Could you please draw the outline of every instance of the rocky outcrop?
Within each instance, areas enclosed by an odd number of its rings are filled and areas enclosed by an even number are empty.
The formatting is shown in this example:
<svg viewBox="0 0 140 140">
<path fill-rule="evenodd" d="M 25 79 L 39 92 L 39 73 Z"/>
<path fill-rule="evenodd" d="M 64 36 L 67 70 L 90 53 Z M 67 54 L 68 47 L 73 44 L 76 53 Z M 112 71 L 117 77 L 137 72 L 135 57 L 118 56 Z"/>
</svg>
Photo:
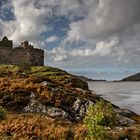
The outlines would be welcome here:
<svg viewBox="0 0 140 140">
<path fill-rule="evenodd" d="M 118 114 L 118 124 L 122 126 L 134 124 L 136 122 L 133 120 Z"/>
<path fill-rule="evenodd" d="M 90 105 L 94 105 L 94 103 L 92 101 L 84 99 L 82 100 L 81 101 L 78 97 L 77 99 L 74 103 L 72 107 L 73 111 L 74 111 L 75 117 L 74 119 L 76 120 L 80 120 L 83 119 L 86 113 L 88 108 Z"/>
<path fill-rule="evenodd" d="M 30 97 L 30 101 L 28 105 L 23 109 L 23 112 L 28 113 L 37 113 L 46 115 L 52 117 L 56 117 L 67 118 L 68 116 L 68 114 L 66 112 L 59 108 L 55 107 L 49 107 L 45 105 L 44 105 L 35 99 L 35 94 L 33 93 L 31 93 Z"/>
<path fill-rule="evenodd" d="M 42 104 L 36 100 L 35 99 L 35 94 L 33 93 L 31 93 L 30 98 L 29 96 L 30 101 L 28 105 L 23 109 L 23 112 L 28 113 L 40 113 L 43 114 L 41 113 L 46 114 L 47 113 L 46 106 Z"/>
<path fill-rule="evenodd" d="M 43 114 L 53 118 L 56 118 L 67 119 L 71 121 L 78 121 L 82 120 L 85 116 L 87 112 L 89 106 L 93 106 L 94 104 L 94 102 L 90 100 L 84 99 L 82 99 L 82 100 L 78 98 L 74 101 L 72 106 L 68 108 L 69 107 L 63 108 L 65 107 L 57 107 L 45 105 L 40 102 L 36 100 L 36 95 L 33 93 L 31 93 L 30 97 L 30 101 L 28 105 L 25 108 L 24 106 L 23 112 L 26 113 L 34 113 Z M 119 108 L 114 106 L 114 110 L 117 114 L 117 118 L 118 122 L 116 122 L 120 125 L 129 125 L 134 123 L 136 122 L 132 120 L 127 117 L 135 114 L 135 113 L 131 111 L 122 109 Z M 78 89 L 84 92 L 86 91 L 78 88 Z M 46 82 L 42 82 L 45 84 L 46 86 Z M 47 84 L 48 86 L 48 83 Z"/>
<path fill-rule="evenodd" d="M 81 101 L 78 97 L 77 100 L 73 103 L 72 107 L 69 107 L 69 109 L 65 109 L 68 111 L 65 111 L 60 107 L 61 108 L 50 106 L 45 105 L 38 101 L 37 101 L 34 93 L 31 93 L 30 98 L 29 96 L 30 100 L 29 104 L 25 107 L 24 106 L 23 112 L 26 113 L 37 113 L 47 115 L 47 116 L 55 118 L 68 119 L 72 121 L 78 121 L 83 119 L 89 106 L 89 105 L 93 105 L 94 103 L 92 101 L 84 99 L 82 100 Z"/>
</svg>

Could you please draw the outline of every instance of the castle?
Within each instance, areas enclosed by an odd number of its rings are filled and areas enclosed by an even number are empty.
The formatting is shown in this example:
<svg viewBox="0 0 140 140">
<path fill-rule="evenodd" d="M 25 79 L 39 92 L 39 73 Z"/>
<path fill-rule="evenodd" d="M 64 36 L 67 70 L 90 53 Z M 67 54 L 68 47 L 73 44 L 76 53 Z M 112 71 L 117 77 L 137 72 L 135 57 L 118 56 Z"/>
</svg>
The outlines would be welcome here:
<svg viewBox="0 0 140 140">
<path fill-rule="evenodd" d="M 13 42 L 6 37 L 4 37 L 0 42 L 0 64 L 17 65 L 21 65 L 25 64 L 33 66 L 43 66 L 44 64 L 44 50 L 39 49 L 35 48 L 31 45 L 27 42 L 29 41 L 22 42 L 18 47 L 14 48 L 13 47 Z"/>
</svg>

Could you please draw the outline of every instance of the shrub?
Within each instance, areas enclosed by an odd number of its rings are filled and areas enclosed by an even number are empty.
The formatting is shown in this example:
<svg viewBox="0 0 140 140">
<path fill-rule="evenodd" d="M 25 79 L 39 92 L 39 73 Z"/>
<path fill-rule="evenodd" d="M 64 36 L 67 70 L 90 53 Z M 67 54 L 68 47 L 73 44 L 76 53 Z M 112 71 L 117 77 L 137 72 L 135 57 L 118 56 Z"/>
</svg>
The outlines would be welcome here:
<svg viewBox="0 0 140 140">
<path fill-rule="evenodd" d="M 0 105 L 0 120 L 2 120 L 6 118 L 6 110 L 2 107 Z"/>
<path fill-rule="evenodd" d="M 105 101 L 101 100 L 99 101 L 93 106 L 89 106 L 87 113 L 87 115 L 84 119 L 84 123 L 86 126 L 88 130 L 88 133 L 87 138 L 91 140 L 100 140 L 105 139 L 106 135 L 106 130 L 104 126 L 111 126 L 115 124 L 116 122 L 116 113 L 114 112 L 110 103 L 106 103 Z"/>
</svg>

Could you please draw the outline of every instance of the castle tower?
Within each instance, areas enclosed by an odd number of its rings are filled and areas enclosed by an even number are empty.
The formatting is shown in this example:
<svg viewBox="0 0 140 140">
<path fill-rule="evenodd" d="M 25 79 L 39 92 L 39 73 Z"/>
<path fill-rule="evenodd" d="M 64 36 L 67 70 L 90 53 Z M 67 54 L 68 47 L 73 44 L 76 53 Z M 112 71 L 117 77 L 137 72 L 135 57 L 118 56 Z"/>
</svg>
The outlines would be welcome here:
<svg viewBox="0 0 140 140">
<path fill-rule="evenodd" d="M 3 38 L 0 42 L 0 47 L 9 48 L 13 48 L 13 43 L 10 39 L 9 41 L 8 38 L 6 36 L 4 37 Z"/>
<path fill-rule="evenodd" d="M 28 41 L 25 41 L 20 43 L 22 44 L 18 47 L 20 47 L 26 49 L 30 49 L 34 47 L 30 44 L 29 43 Z"/>
</svg>

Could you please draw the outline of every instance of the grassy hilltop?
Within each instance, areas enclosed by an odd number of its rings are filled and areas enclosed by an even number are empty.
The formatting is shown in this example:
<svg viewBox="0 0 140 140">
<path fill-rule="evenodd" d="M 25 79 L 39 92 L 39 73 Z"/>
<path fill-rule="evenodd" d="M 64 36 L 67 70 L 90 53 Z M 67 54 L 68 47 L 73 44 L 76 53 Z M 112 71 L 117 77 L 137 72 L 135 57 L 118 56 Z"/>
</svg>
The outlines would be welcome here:
<svg viewBox="0 0 140 140">
<path fill-rule="evenodd" d="M 126 110 L 122 110 L 114 106 L 106 110 L 106 103 L 100 103 L 100 99 L 97 95 L 93 94 L 89 91 L 87 83 L 81 80 L 77 77 L 57 68 L 50 67 L 44 66 L 24 66 L 4 65 L 0 65 L 0 139 L 9 140 L 76 140 L 80 140 L 91 139 L 91 137 L 87 137 L 89 134 L 94 135 L 94 133 L 90 133 L 90 126 L 88 131 L 88 125 L 94 123 L 90 119 L 93 115 L 93 120 L 97 120 L 96 124 L 99 129 L 97 133 L 101 130 L 105 130 L 106 138 L 103 139 L 113 139 L 115 140 L 123 138 L 138 139 L 140 135 L 140 124 L 139 126 L 140 117 L 134 113 L 130 111 Z M 90 105 L 91 114 L 87 114 Z M 112 120 L 112 114 L 117 120 Z M 93 126 L 91 130 L 95 131 Z M 84 119 L 86 115 L 88 118 Z"/>
</svg>

